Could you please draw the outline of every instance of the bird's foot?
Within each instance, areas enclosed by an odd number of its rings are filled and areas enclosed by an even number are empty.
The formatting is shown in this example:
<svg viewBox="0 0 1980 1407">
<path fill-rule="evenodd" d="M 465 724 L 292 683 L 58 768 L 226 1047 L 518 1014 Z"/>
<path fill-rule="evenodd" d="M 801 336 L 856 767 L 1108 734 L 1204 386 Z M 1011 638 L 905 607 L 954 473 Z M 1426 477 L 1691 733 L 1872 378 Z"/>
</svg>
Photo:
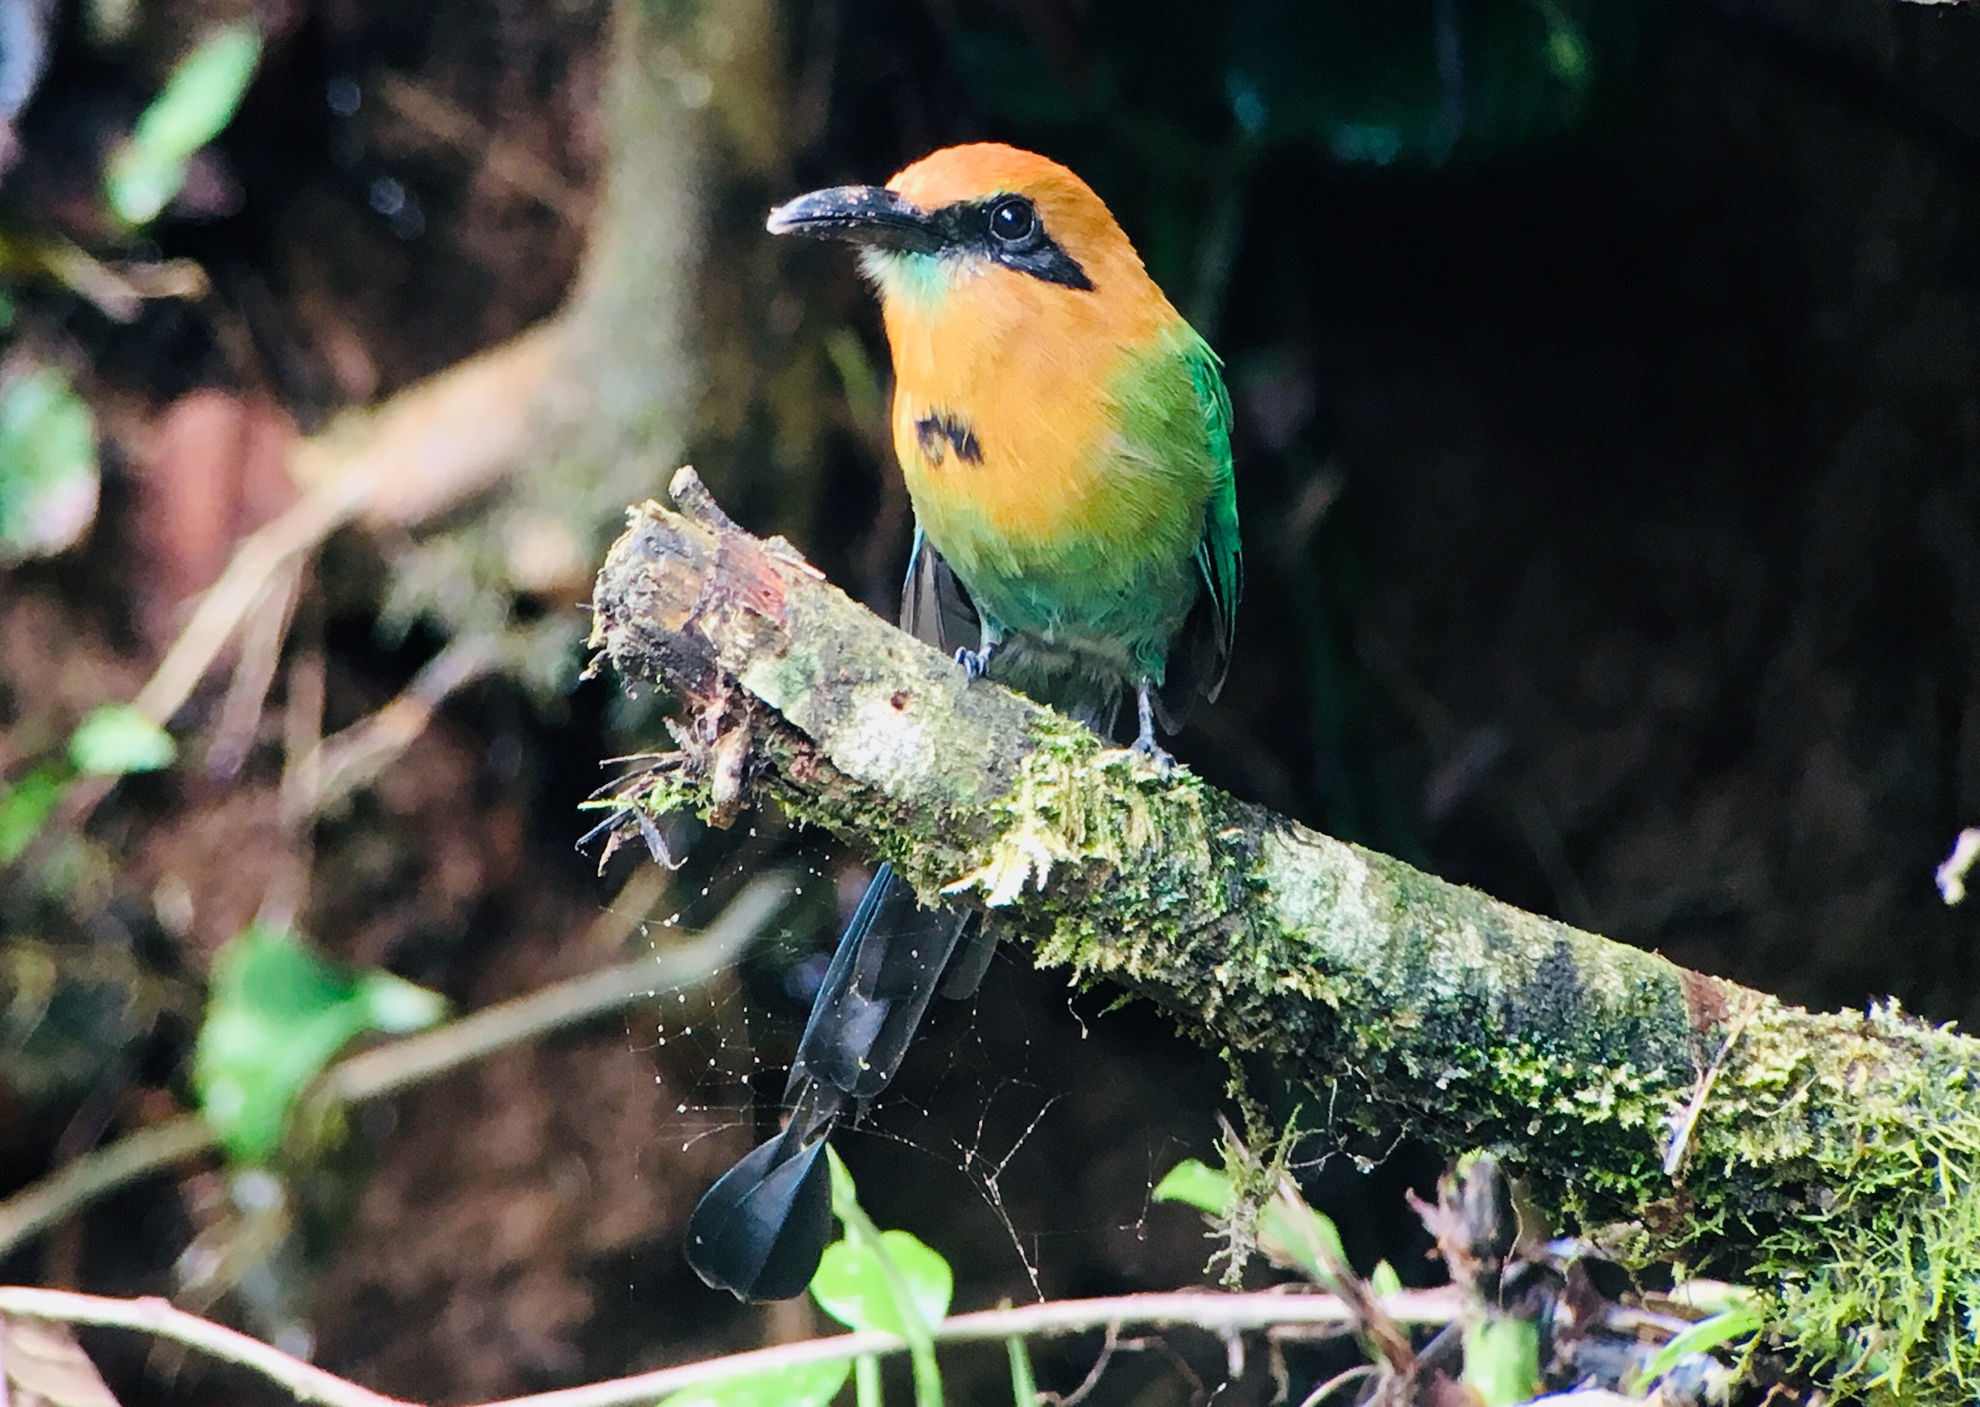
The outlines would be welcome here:
<svg viewBox="0 0 1980 1407">
<path fill-rule="evenodd" d="M 1150 766 L 1164 780 L 1170 779 L 1175 769 L 1176 763 L 1173 755 L 1159 745 L 1152 736 L 1146 734 L 1137 738 L 1128 751 Z"/>
<path fill-rule="evenodd" d="M 987 671 L 995 646 L 987 644 L 978 650 L 972 650 L 966 647 L 957 648 L 953 657 L 956 663 L 964 668 L 968 678 L 972 681 L 982 677 Z"/>
<path fill-rule="evenodd" d="M 1138 733 L 1130 751 L 1148 764 L 1166 781 L 1173 773 L 1176 765 L 1174 757 L 1156 742 L 1152 681 L 1145 677 L 1136 685 Z"/>
</svg>

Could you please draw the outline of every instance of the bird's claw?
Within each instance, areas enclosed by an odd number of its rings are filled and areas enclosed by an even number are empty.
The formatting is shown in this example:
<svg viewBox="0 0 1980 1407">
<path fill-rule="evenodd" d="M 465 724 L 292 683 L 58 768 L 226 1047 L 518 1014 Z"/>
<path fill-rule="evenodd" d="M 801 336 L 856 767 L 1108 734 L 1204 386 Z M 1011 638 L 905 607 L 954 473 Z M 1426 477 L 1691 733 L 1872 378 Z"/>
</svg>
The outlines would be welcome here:
<svg viewBox="0 0 1980 1407">
<path fill-rule="evenodd" d="M 1130 752 L 1151 767 L 1164 781 L 1173 775 L 1176 765 L 1173 755 L 1159 745 L 1151 735 L 1142 735 L 1130 747 Z"/>
<path fill-rule="evenodd" d="M 990 650 L 972 650 L 966 647 L 958 647 L 954 653 L 954 661 L 963 667 L 969 680 L 973 681 L 982 677 L 987 671 L 990 654 Z"/>
</svg>

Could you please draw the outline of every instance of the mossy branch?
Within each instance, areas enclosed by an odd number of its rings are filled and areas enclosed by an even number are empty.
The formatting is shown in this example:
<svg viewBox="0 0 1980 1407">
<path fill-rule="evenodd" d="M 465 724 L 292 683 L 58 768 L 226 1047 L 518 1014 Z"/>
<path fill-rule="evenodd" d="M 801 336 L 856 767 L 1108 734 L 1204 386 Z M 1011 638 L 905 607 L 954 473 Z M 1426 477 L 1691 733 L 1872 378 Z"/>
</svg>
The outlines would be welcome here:
<svg viewBox="0 0 1980 1407">
<path fill-rule="evenodd" d="M 680 750 L 626 786 L 630 806 L 691 806 L 720 823 L 762 797 L 892 863 L 929 899 L 995 909 L 1007 931 L 1033 943 L 1037 961 L 1122 985 L 1160 1004 L 1205 1045 L 1268 1060 L 1322 1103 L 1429 1136 L 1453 1151 L 1484 1146 L 1527 1173 L 1539 1192 L 1637 1258 L 1659 1257 L 1745 1277 L 1772 1293 L 1777 1328 L 1852 1388 L 1892 1400 L 1967 1402 L 1980 1361 L 1980 1081 L 1980 1043 L 1879 1006 L 1866 1013 L 1817 1014 L 1509 906 L 1221 794 L 1181 768 L 1169 780 L 1063 718 L 964 672 L 839 593 L 786 544 L 741 532 L 686 469 L 672 486 L 679 513 L 650 503 L 636 509 L 596 580 L 594 643 L 629 682 L 654 681 L 686 702 Z"/>
</svg>

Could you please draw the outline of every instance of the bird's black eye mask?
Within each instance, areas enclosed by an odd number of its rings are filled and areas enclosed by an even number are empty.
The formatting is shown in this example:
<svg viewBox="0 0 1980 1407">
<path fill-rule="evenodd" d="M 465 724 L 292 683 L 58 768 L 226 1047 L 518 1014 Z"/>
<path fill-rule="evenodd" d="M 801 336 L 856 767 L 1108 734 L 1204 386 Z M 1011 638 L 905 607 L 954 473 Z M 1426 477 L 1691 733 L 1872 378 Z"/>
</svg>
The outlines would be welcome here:
<svg viewBox="0 0 1980 1407">
<path fill-rule="evenodd" d="M 973 254 L 1047 282 L 1080 291 L 1093 291 L 1095 286 L 1082 267 L 1049 236 L 1033 202 L 1022 195 L 1006 195 L 952 204 L 930 212 L 925 219 L 944 250 Z"/>
</svg>

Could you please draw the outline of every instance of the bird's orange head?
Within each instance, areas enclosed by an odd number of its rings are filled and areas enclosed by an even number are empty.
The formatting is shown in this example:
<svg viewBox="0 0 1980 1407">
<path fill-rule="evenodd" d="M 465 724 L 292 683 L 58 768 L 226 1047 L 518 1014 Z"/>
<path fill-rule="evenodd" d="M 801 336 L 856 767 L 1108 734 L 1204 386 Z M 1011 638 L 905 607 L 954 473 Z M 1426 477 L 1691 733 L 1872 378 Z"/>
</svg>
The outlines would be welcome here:
<svg viewBox="0 0 1980 1407">
<path fill-rule="evenodd" d="M 1029 280 L 1033 284 L 1004 283 L 1035 298 L 1048 288 L 1066 296 L 1104 291 L 1113 297 L 1136 297 L 1154 289 L 1138 256 L 1106 205 L 1078 175 L 1046 157 L 1003 144 L 979 143 L 941 149 L 898 172 L 885 187 L 845 186 L 810 192 L 775 209 L 767 221 L 771 232 L 839 239 L 862 247 L 862 265 L 889 304 L 910 303 L 925 315 L 938 315 L 954 290 L 983 281 Z"/>
<path fill-rule="evenodd" d="M 1130 416 L 1148 410 L 1137 373 L 1151 363 L 1179 368 L 1197 339 L 1154 282 L 1103 201 L 1075 173 L 1044 157 L 997 143 L 941 149 L 900 171 L 886 186 L 840 186 L 800 196 L 770 212 L 771 232 L 843 240 L 860 248 L 862 267 L 878 287 L 894 372 L 893 439 L 919 520 L 953 565 L 967 572 L 973 532 L 989 544 L 1079 540 L 1143 521 L 1119 507 L 1136 492 L 1116 469 Z M 1164 385 L 1194 397 L 1193 382 L 1179 369 Z M 968 474 L 943 472 L 958 461 L 973 466 Z"/>
</svg>

